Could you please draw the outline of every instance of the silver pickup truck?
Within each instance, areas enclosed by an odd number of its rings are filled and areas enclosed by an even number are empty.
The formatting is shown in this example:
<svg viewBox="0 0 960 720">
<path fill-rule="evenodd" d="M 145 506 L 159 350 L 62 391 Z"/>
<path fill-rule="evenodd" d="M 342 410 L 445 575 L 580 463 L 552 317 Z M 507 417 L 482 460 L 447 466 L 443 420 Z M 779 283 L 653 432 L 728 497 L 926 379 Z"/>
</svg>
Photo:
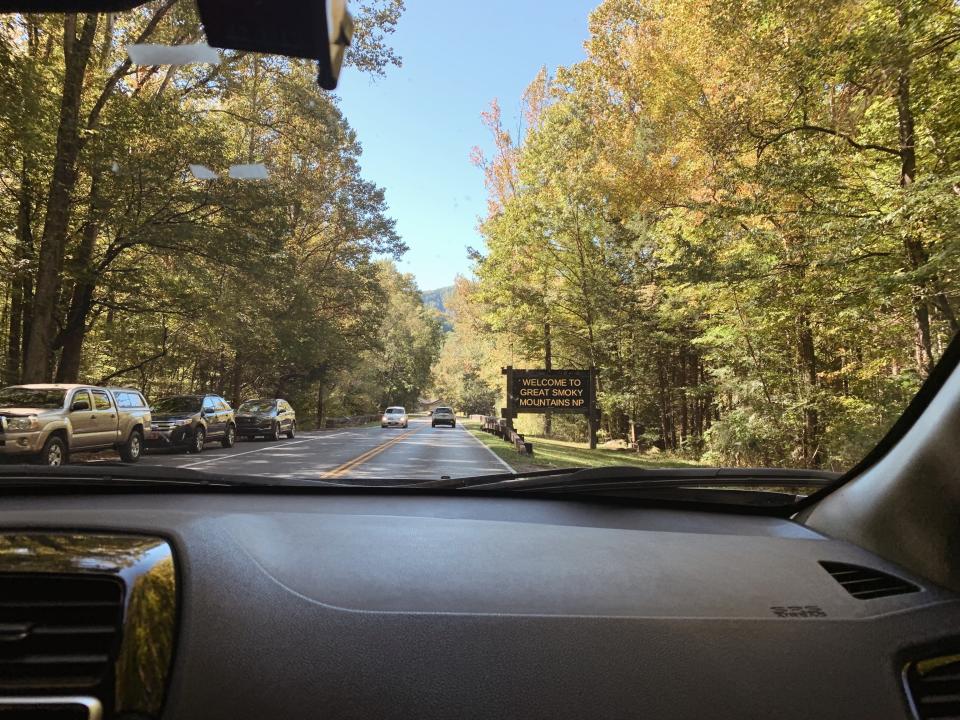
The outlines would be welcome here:
<svg viewBox="0 0 960 720">
<path fill-rule="evenodd" d="M 85 385 L 63 384 L 33 384 L 7 387 L 0 390 L 0 456 L 17 456 L 36 460 L 43 465 L 61 465 L 68 461 L 70 451 L 92 451 L 115 448 L 125 462 L 136 462 L 142 453 L 144 436 L 150 429 L 151 418 L 149 406 L 140 391 L 124 388 L 108 388 Z"/>
</svg>

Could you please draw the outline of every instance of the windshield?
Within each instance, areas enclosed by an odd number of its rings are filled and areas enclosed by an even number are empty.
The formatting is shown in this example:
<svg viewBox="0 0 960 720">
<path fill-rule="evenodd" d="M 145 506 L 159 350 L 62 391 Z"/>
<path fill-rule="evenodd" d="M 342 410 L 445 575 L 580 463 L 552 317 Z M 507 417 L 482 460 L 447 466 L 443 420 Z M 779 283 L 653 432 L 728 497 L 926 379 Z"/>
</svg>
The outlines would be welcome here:
<svg viewBox="0 0 960 720">
<path fill-rule="evenodd" d="M 519 0 L 507 13 L 470 11 L 473 4 L 368 0 L 350 5 L 356 28 L 336 91 L 320 89 L 316 61 L 208 47 L 194 1 L 153 0 L 129 12 L 0 14 L 0 365 L 3 406 L 60 407 L 64 391 L 27 391 L 14 385 L 60 382 L 130 388 L 151 400 L 154 416 L 205 411 L 190 423 L 140 424 L 144 449 L 139 465 L 287 479 L 430 480 L 576 467 L 796 469 L 821 477 L 850 470 L 876 445 L 931 374 L 960 325 L 960 3 L 928 0 L 747 3 L 731 0 Z M 91 433 L 71 463 L 120 462 L 127 438 Z M 18 422 L 39 444 L 0 447 L 16 463 L 34 463 L 47 449 L 32 422 Z M 225 404 L 247 397 L 236 415 Z"/>
<path fill-rule="evenodd" d="M 253 413 L 266 413 L 275 409 L 276 405 L 274 401 L 270 400 L 250 400 L 242 403 L 238 409 L 238 412 Z"/>
<path fill-rule="evenodd" d="M 151 407 L 152 412 L 160 414 L 192 414 L 200 411 L 201 405 L 201 399 L 193 396 L 176 396 L 159 399 Z"/>
<path fill-rule="evenodd" d="M 63 408 L 66 391 L 57 389 L 40 389 L 17 387 L 10 387 L 0 390 L 0 408 L 42 408 L 46 409 Z"/>
</svg>

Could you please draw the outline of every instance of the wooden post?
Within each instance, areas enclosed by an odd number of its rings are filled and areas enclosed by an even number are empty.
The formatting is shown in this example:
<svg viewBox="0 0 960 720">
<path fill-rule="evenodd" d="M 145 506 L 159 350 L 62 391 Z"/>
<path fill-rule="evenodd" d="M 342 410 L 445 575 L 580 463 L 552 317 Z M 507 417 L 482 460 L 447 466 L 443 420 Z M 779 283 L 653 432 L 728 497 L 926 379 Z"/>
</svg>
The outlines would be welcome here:
<svg viewBox="0 0 960 720">
<path fill-rule="evenodd" d="M 597 384 L 596 380 L 597 370 L 594 366 L 589 369 L 590 395 L 590 404 L 588 417 L 589 421 L 589 447 L 592 451 L 597 448 L 597 437 L 599 421 L 599 413 L 596 400 Z"/>
<path fill-rule="evenodd" d="M 502 409 L 501 415 L 505 419 L 508 430 L 514 430 L 513 419 L 516 414 L 512 393 L 513 381 L 513 366 L 507 366 L 502 369 L 502 374 L 506 376 L 506 389 L 507 407 Z"/>
</svg>

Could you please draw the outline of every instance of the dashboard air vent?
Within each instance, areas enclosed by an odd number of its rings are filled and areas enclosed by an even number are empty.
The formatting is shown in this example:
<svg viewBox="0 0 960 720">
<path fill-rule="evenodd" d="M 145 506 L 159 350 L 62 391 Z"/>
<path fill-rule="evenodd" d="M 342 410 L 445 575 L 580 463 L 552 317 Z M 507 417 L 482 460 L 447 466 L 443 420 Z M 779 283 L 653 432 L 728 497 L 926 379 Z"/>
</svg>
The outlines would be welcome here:
<svg viewBox="0 0 960 720">
<path fill-rule="evenodd" d="M 960 654 L 954 654 L 911 663 L 905 671 L 905 682 L 916 717 L 922 720 L 942 720 L 960 718 Z"/>
<path fill-rule="evenodd" d="M 869 568 L 837 562 L 820 562 L 821 566 L 835 578 L 853 597 L 863 600 L 916 592 L 920 590 L 916 585 L 886 573 Z"/>
<path fill-rule="evenodd" d="M 118 651 L 123 611 L 123 584 L 117 579 L 105 576 L 87 575 L 1 574 L 0 579 L 0 691 L 40 689 L 43 693 L 64 689 L 97 687 L 106 679 Z"/>
</svg>

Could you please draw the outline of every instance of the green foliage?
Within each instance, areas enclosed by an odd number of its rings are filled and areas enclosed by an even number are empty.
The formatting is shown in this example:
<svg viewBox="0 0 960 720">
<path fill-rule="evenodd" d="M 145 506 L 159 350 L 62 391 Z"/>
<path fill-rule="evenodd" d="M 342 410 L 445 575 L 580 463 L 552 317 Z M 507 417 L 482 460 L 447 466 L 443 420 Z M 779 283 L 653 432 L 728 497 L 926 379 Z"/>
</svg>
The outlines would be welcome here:
<svg viewBox="0 0 960 720">
<path fill-rule="evenodd" d="M 960 119 L 960 12 L 956 4 L 933 0 L 807 0 L 769 3 L 607 0 L 591 16 L 587 60 L 547 78 L 539 74 L 525 96 L 526 133 L 515 141 L 501 126 L 497 105 L 486 116 L 498 154 L 481 162 L 491 194 L 490 213 L 483 226 L 487 252 L 477 258 L 473 324 L 495 334 L 486 356 L 492 365 L 543 366 L 549 338 L 553 367 L 599 367 L 605 435 L 697 456 L 715 464 L 847 467 L 861 457 L 898 415 L 958 328 Z"/>
<path fill-rule="evenodd" d="M 153 397 L 172 392 L 217 391 L 235 402 L 257 395 L 289 396 L 307 426 L 311 417 L 351 410 L 368 413 L 387 401 L 416 401 L 441 343 L 435 317 L 423 308 L 416 288 L 383 258 L 398 258 L 406 249 L 387 214 L 383 191 L 360 176 L 360 146 L 332 96 L 318 91 L 312 62 L 227 51 L 220 66 L 132 67 L 124 49 L 129 42 L 194 42 L 202 36 L 193 5 L 158 0 L 132 12 L 108 16 L 7 15 L 0 22 L 0 178 L 0 281 L 4 299 L 1 334 L 6 383 L 28 378 L 134 384 Z M 356 37 L 346 62 L 377 74 L 401 62 L 386 42 L 403 10 L 403 0 L 373 0 L 358 8 Z M 228 165 L 262 161 L 271 174 L 266 182 L 229 179 Z M 341 387 L 353 376 L 369 377 L 371 391 L 348 399 Z M 50 204 L 54 173 L 69 192 L 66 206 Z M 202 164 L 219 174 L 218 180 L 197 180 L 187 167 Z M 45 313 L 39 304 L 42 287 L 52 291 L 52 309 Z M 382 363 L 384 347 L 397 362 Z"/>
</svg>

